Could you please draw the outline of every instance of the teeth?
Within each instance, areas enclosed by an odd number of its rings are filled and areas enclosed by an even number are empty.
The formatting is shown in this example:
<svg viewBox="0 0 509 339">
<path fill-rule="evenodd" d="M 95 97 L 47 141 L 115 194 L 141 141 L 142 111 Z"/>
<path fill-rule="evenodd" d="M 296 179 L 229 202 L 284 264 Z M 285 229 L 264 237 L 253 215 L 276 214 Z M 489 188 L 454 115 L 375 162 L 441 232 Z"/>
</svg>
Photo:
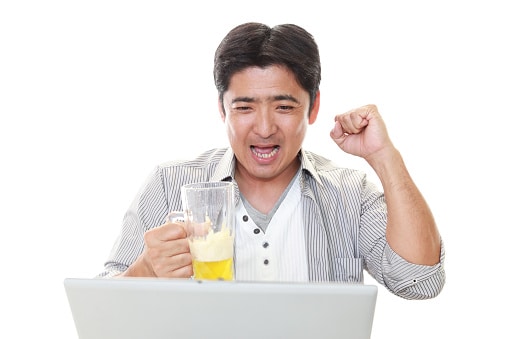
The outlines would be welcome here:
<svg viewBox="0 0 509 339">
<path fill-rule="evenodd" d="M 256 152 L 255 148 L 253 147 L 251 147 L 251 150 L 257 157 L 266 159 L 272 157 L 278 152 L 279 148 L 280 147 L 274 147 L 274 149 L 269 153 L 262 153 Z"/>
</svg>

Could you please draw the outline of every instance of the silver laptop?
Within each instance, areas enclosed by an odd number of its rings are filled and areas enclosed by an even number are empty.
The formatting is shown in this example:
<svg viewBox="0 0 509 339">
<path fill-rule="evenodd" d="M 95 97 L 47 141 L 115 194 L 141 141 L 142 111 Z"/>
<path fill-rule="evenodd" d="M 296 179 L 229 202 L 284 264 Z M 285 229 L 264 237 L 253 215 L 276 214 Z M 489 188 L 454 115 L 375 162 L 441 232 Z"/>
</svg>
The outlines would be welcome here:
<svg viewBox="0 0 509 339">
<path fill-rule="evenodd" d="M 377 295 L 377 287 L 373 285 L 330 283 L 287 283 L 237 282 L 132 278 L 114 279 L 88 279 L 66 278 L 64 284 L 79 339 L 127 339 L 131 338 L 144 339 L 174 338 L 179 339 L 227 339 L 231 338 L 240 339 L 307 339 L 311 338 L 330 339 L 334 338 L 363 339 L 370 338 Z"/>
</svg>

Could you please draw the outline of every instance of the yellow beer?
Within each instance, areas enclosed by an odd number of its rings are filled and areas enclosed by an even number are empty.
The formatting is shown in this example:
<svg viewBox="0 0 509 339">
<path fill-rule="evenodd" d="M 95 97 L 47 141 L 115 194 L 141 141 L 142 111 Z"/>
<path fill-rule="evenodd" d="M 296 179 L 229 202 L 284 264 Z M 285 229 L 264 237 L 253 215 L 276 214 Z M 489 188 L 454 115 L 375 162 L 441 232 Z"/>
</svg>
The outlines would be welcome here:
<svg viewBox="0 0 509 339">
<path fill-rule="evenodd" d="M 229 259 L 218 261 L 203 262 L 198 260 L 193 260 L 193 264 L 194 276 L 195 279 L 210 280 L 233 280 L 233 258 L 227 258 Z"/>
<path fill-rule="evenodd" d="M 193 270 L 195 279 L 210 280 L 234 280 L 233 253 L 234 236 L 228 228 L 224 228 L 217 232 L 213 231 L 209 223 L 208 227 L 204 227 L 206 224 L 191 224 L 195 231 L 200 230 L 199 232 L 194 232 L 195 236 L 189 238 L 190 251 L 192 256 Z"/>
</svg>

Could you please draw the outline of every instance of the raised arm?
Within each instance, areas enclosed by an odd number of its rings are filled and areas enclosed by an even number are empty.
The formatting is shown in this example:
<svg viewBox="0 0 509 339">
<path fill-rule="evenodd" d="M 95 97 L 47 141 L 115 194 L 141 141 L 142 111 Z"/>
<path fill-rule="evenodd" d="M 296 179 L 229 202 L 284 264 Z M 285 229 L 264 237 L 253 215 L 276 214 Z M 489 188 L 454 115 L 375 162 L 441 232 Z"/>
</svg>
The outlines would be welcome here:
<svg viewBox="0 0 509 339">
<path fill-rule="evenodd" d="M 411 263 L 425 265 L 433 265 L 439 262 L 440 254 L 440 236 L 431 211 L 424 198 L 410 176 L 401 155 L 391 142 L 385 125 L 375 105 L 366 105 L 336 116 L 334 127 L 329 135 L 344 152 L 364 158 L 373 169 L 381 181 L 385 196 L 388 212 L 386 234 L 387 241 L 391 248 L 403 258 Z"/>
</svg>

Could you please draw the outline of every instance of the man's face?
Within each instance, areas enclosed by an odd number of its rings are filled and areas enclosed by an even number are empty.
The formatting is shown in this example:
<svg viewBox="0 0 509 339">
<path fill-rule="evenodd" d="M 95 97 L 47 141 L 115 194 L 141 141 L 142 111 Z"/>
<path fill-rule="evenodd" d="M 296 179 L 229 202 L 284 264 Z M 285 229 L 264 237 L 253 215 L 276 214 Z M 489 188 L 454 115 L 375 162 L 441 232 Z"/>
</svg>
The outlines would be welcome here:
<svg viewBox="0 0 509 339">
<path fill-rule="evenodd" d="M 319 101 L 319 92 L 314 106 L 309 114 L 310 95 L 297 82 L 293 74 L 284 67 L 280 66 L 270 66 L 265 68 L 251 67 L 234 74 L 231 79 L 228 90 L 224 93 L 223 102 L 225 113 L 222 117 L 225 124 L 229 141 L 237 159 L 236 178 L 241 176 L 250 180 L 260 181 L 289 180 L 300 165 L 297 155 L 302 145 L 308 125 L 314 122 L 318 113 Z"/>
</svg>

